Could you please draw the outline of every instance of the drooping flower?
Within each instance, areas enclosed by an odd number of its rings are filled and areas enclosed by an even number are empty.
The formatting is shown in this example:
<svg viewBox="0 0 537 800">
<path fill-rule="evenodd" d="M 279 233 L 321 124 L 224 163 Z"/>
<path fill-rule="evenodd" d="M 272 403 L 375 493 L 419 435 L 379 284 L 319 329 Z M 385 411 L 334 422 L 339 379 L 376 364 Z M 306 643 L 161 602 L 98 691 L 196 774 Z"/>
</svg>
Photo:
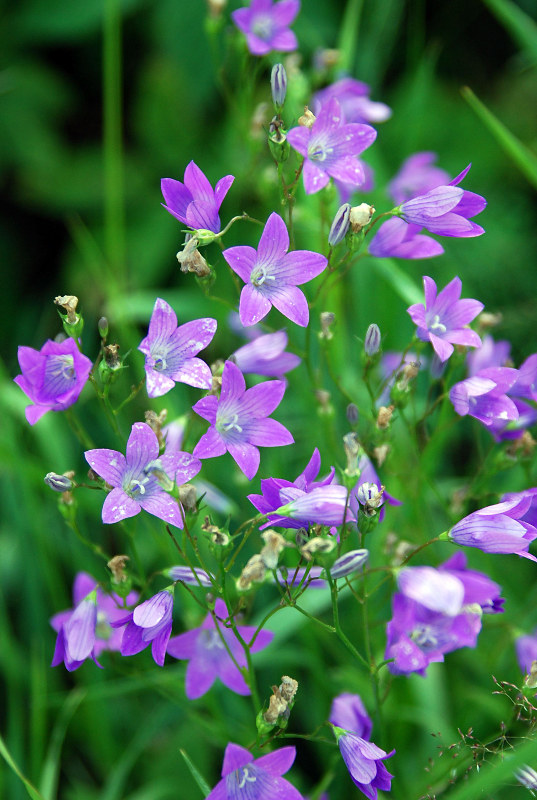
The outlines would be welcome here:
<svg viewBox="0 0 537 800">
<path fill-rule="evenodd" d="M 349 575 L 362 569 L 365 565 L 369 557 L 369 552 L 365 549 L 352 550 L 339 557 L 329 569 L 330 575 L 333 579 L 338 579 Z"/>
<path fill-rule="evenodd" d="M 369 254 L 379 258 L 398 258 L 413 259 L 430 258 L 443 254 L 444 248 L 435 240 L 425 235 L 420 234 L 421 226 L 417 225 L 412 225 L 397 217 L 393 217 L 382 224 L 369 244 L 368 249 Z"/>
<path fill-rule="evenodd" d="M 213 190 L 207 178 L 197 165 L 192 160 L 185 169 L 184 178 L 184 183 L 170 178 L 164 178 L 161 182 L 161 189 L 165 202 L 163 206 L 175 217 L 189 227 L 195 230 L 207 230 L 218 234 L 221 229 L 219 214 L 220 207 L 230 187 L 234 180 L 234 176 L 228 175 L 220 179 Z"/>
<path fill-rule="evenodd" d="M 226 746 L 222 770 L 222 780 L 213 788 L 206 800 L 275 800 L 303 800 L 302 795 L 286 780 L 280 776 L 287 772 L 293 764 L 297 750 L 293 747 L 285 747 L 254 759 L 250 751 L 234 743 L 230 743 Z"/>
<path fill-rule="evenodd" d="M 448 285 L 437 294 L 436 282 L 430 277 L 424 276 L 425 305 L 418 303 L 410 306 L 407 310 L 413 321 L 417 326 L 417 337 L 423 341 L 430 341 L 434 349 L 441 361 L 446 361 L 453 352 L 455 344 L 477 347 L 481 346 L 481 340 L 476 332 L 466 327 L 481 311 L 484 307 L 481 302 L 471 299 L 460 299 L 462 283 L 459 277 L 455 277 Z"/>
<path fill-rule="evenodd" d="M 204 318 L 191 321 L 178 327 L 176 314 L 169 304 L 160 298 L 156 299 L 149 326 L 148 334 L 141 342 L 138 349 L 145 354 L 145 366 L 148 397 L 159 397 L 172 389 L 177 381 L 199 388 L 210 389 L 212 382 L 211 370 L 205 362 L 195 356 L 211 342 L 217 327 L 217 321 L 211 318 Z"/>
<path fill-rule="evenodd" d="M 404 567 L 397 575 L 398 588 L 404 596 L 421 604 L 430 610 L 440 612 L 449 616 L 456 616 L 462 610 L 464 595 L 464 587 L 461 581 L 455 576 L 446 571 L 441 571 L 429 566 Z"/>
<path fill-rule="evenodd" d="M 69 672 L 77 669 L 85 659 L 91 657 L 99 667 L 97 659 L 103 650 L 119 651 L 123 632 L 112 628 L 111 624 L 124 616 L 123 599 L 116 594 L 108 595 L 101 590 L 94 579 L 86 573 L 81 572 L 76 575 L 73 587 L 73 609 L 60 612 L 51 618 L 50 623 L 54 629 L 58 633 L 52 665 L 56 666 L 63 661 Z M 131 604 L 137 601 L 137 592 L 127 594 L 126 603 Z"/>
<path fill-rule="evenodd" d="M 358 694 L 346 693 L 342 693 L 334 698 L 331 708 L 329 718 L 329 722 L 338 727 L 353 733 L 365 740 L 369 740 L 372 729 L 372 721 L 368 714 L 363 702 Z"/>
<path fill-rule="evenodd" d="M 247 662 L 244 650 L 232 629 L 226 625 L 229 613 L 223 600 L 217 598 L 214 614 L 209 613 L 200 627 L 175 636 L 169 641 L 167 652 L 175 658 L 189 661 L 186 672 L 185 683 L 185 690 L 188 700 L 197 699 L 207 692 L 218 677 L 229 689 L 241 695 L 250 695 L 250 690 L 238 667 L 246 667 Z M 273 637 L 272 631 L 261 630 L 249 648 L 251 653 L 257 652 L 269 645 Z M 253 626 L 236 626 L 243 641 L 250 645 L 257 629 Z"/>
<path fill-rule="evenodd" d="M 491 367 L 482 370 L 475 375 L 453 385 L 449 392 L 449 397 L 457 414 L 463 416 L 468 415 L 477 419 L 493 431 L 502 429 L 508 422 L 519 420 L 519 411 L 514 401 L 506 393 L 511 389 L 518 379 L 518 371 L 512 368 L 504 367 Z"/>
<path fill-rule="evenodd" d="M 316 115 L 325 104 L 334 97 L 339 103 L 344 119 L 348 123 L 376 123 L 383 122 L 390 118 L 392 111 L 386 104 L 372 101 L 369 96 L 370 88 L 367 84 L 351 77 L 344 77 L 314 94 L 312 106 Z"/>
<path fill-rule="evenodd" d="M 320 254 L 305 250 L 298 250 L 288 253 L 289 245 L 289 235 L 283 219 L 277 213 L 272 213 L 268 219 L 260 239 L 257 251 L 249 246 L 237 246 L 226 249 L 222 254 L 229 265 L 245 283 L 241 293 L 239 311 L 242 324 L 248 326 L 255 324 L 265 317 L 273 305 L 283 314 L 297 324 L 306 327 L 309 320 L 309 311 L 306 298 L 298 286 L 315 278 L 324 270 L 328 260 Z"/>
<path fill-rule="evenodd" d="M 343 730 L 339 727 L 334 727 L 334 732 L 336 736 L 341 754 L 353 782 L 362 793 L 370 800 L 376 800 L 378 796 L 378 790 L 390 792 L 392 775 L 388 771 L 382 762 L 394 754 L 395 750 L 387 753 L 376 745 L 352 732 Z"/>
<path fill-rule="evenodd" d="M 442 185 L 449 185 L 450 177 L 447 172 L 434 164 L 438 155 L 433 152 L 418 152 L 407 158 L 401 166 L 399 171 L 389 183 L 387 189 L 396 204 L 400 205 L 406 201 L 418 196 L 423 195 L 435 188 Z"/>
<path fill-rule="evenodd" d="M 339 103 L 334 97 L 324 104 L 311 128 L 297 126 L 288 132 L 287 139 L 291 146 L 304 157 L 303 177 L 306 194 L 316 193 L 326 186 L 331 178 L 356 187 L 362 185 L 365 179 L 364 170 L 356 157 L 372 144 L 378 133 L 371 126 L 359 123 L 345 123 Z"/>
<path fill-rule="evenodd" d="M 272 51 L 289 52 L 297 49 L 298 43 L 295 35 L 289 28 L 300 10 L 300 0 L 280 0 L 273 5 L 273 0 L 251 0 L 249 7 L 243 7 L 232 12 L 231 17 L 236 26 L 245 34 L 249 51 L 256 56 L 263 56 Z"/>
<path fill-rule="evenodd" d="M 537 536 L 537 517 L 536 513 L 537 501 L 537 488 L 532 488 L 521 492 L 505 494 L 499 503 L 484 508 L 470 514 L 457 523 L 446 535 L 449 539 L 459 545 L 478 548 L 485 552 L 507 554 L 511 552 L 537 562 L 537 558 L 527 552 L 530 544 Z"/>
<path fill-rule="evenodd" d="M 244 375 L 249 373 L 271 377 L 279 377 L 296 368 L 300 362 L 300 357 L 285 350 L 289 338 L 284 330 L 258 336 L 248 343 L 237 349 L 232 355 L 232 359 Z"/>
<path fill-rule="evenodd" d="M 112 623 L 114 627 L 124 626 L 121 644 L 121 655 L 130 656 L 140 652 L 151 644 L 153 657 L 158 666 L 163 666 L 168 642 L 171 636 L 173 604 L 173 587 L 159 592 L 149 599 L 139 605 L 129 614 Z"/>
<path fill-rule="evenodd" d="M 185 452 L 175 452 L 159 456 L 159 443 L 156 435 L 146 423 L 137 422 L 133 426 L 126 446 L 126 456 L 117 451 L 108 449 L 97 449 L 86 451 L 84 455 L 93 470 L 113 488 L 104 501 L 102 512 L 103 523 L 110 524 L 135 515 L 142 509 L 179 528 L 183 527 L 182 515 L 177 501 L 169 493 L 175 484 L 180 485 L 194 477 L 201 470 L 201 463 L 197 457 Z"/>
<path fill-rule="evenodd" d="M 250 481 L 259 469 L 260 456 L 258 446 L 282 446 L 295 442 L 290 432 L 280 423 L 268 417 L 281 402 L 285 389 L 285 384 L 281 381 L 268 381 L 257 385 L 247 390 L 243 376 L 239 368 L 230 361 L 226 361 L 222 375 L 222 383 L 220 399 L 213 395 L 201 399 L 193 407 L 194 411 L 209 422 L 211 426 L 201 438 L 194 449 L 193 454 L 196 458 L 209 458 L 223 455 L 227 450 Z"/>
<path fill-rule="evenodd" d="M 25 413 L 28 421 L 32 426 L 48 411 L 62 411 L 74 404 L 77 400 L 89 376 L 92 366 L 91 360 L 80 352 L 74 338 L 68 338 L 61 342 L 47 341 L 39 351 L 22 345 L 18 349 L 18 359 L 22 374 L 15 377 L 14 381 L 35 405 L 26 406 Z"/>
</svg>

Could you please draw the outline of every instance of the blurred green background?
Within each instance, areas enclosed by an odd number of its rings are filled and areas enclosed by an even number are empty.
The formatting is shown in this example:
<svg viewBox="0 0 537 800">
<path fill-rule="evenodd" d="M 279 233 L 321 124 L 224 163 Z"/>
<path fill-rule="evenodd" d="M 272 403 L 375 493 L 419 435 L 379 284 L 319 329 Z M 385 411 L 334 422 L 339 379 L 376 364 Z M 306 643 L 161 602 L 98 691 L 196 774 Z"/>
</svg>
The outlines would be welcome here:
<svg viewBox="0 0 537 800">
<path fill-rule="evenodd" d="M 84 470 L 83 458 L 61 415 L 50 414 L 31 430 L 24 419 L 25 399 L 11 380 L 18 371 L 16 352 L 19 343 L 38 348 L 60 330 L 52 298 L 63 293 L 77 294 L 86 322 L 85 353 L 97 354 L 96 320 L 106 313 L 125 350 L 139 343 L 157 294 L 173 303 L 180 320 L 212 313 L 220 322 L 217 357 L 229 353 L 241 343 L 226 327 L 227 308 L 210 306 L 189 276 L 180 275 L 175 256 L 182 242 L 181 225 L 161 208 L 160 177 L 182 178 L 186 164 L 193 159 L 213 182 L 231 172 L 237 179 L 223 206 L 223 220 L 243 210 L 264 220 L 278 201 L 262 131 L 254 138 L 250 122 L 257 103 L 269 100 L 267 64 L 258 70 L 258 82 L 246 104 L 250 73 L 242 39 L 229 20 L 230 2 L 220 31 L 210 33 L 204 0 L 84 0 L 22 0 L 4 7 L 0 79 L 0 243 L 3 265 L 0 305 L 1 408 L 0 637 L 0 729 L 12 757 L 47 800 L 166 800 L 201 796 L 178 750 L 183 747 L 212 786 L 219 776 L 227 719 L 241 744 L 251 737 L 250 706 L 220 687 L 185 710 L 182 663 L 154 669 L 148 652 L 125 662 L 111 655 L 102 672 L 89 663 L 73 674 L 49 667 L 55 640 L 48 618 L 69 605 L 74 572 L 83 568 L 104 581 L 103 567 L 67 529 L 42 478 L 47 471 Z M 438 152 L 440 165 L 454 175 L 473 162 L 465 187 L 485 196 L 489 205 L 478 221 L 488 233 L 474 240 L 443 240 L 446 256 L 430 261 L 399 264 L 418 289 L 425 273 L 443 285 L 457 273 L 463 279 L 463 296 L 480 298 L 488 310 L 504 314 L 495 336 L 511 340 L 516 365 L 536 349 L 536 184 L 531 168 L 521 169 L 460 94 L 467 85 L 533 154 L 537 149 L 537 4 L 530 0 L 510 4 L 492 0 L 363 0 L 360 21 L 348 49 L 352 76 L 370 83 L 373 99 L 388 103 L 394 111 L 367 157 L 375 169 L 377 188 L 372 199 L 379 211 L 391 207 L 381 189 L 408 155 L 420 149 Z M 414 800 L 427 791 L 427 758 L 437 758 L 431 731 L 442 730 L 447 745 L 472 724 L 484 738 L 511 714 L 508 701 L 492 695 L 491 671 L 501 680 L 521 681 L 511 645 L 515 626 L 527 631 L 537 624 L 535 567 L 512 556 L 499 559 L 472 553 L 471 566 L 487 570 L 504 588 L 509 613 L 485 626 L 478 650 L 453 653 L 425 679 L 396 680 L 387 705 L 387 750 L 396 744 L 394 797 Z M 259 656 L 261 686 L 267 688 L 284 673 L 298 677 L 305 702 L 293 711 L 293 730 L 308 732 L 327 717 L 331 691 L 359 691 L 367 702 L 369 684 L 354 668 L 342 667 L 344 652 L 293 617 L 284 624 L 275 649 Z M 338 303 L 339 366 L 353 383 L 353 355 L 370 322 L 379 322 L 390 350 L 406 345 L 412 331 L 398 287 L 368 259 L 353 272 Z M 293 430 L 298 443 L 291 456 L 264 451 L 263 474 L 297 476 L 316 445 L 317 417 L 306 389 L 293 401 L 286 398 L 279 418 Z M 344 0 L 305 0 L 295 25 L 304 72 L 309 72 L 315 51 L 341 43 Z M 401 469 L 387 489 L 401 498 L 412 483 L 415 495 L 397 514 L 398 535 L 415 541 L 440 530 L 434 499 Z M 477 463 L 463 432 L 438 466 L 447 493 L 473 474 Z M 139 518 L 140 553 L 155 569 L 174 562 L 173 551 Z M 304 742 L 292 778 L 305 794 L 320 779 L 319 750 Z M 99 523 L 100 497 L 80 499 L 90 537 L 112 549 L 126 547 Z M 209 463 L 205 473 L 247 510 L 243 483 L 227 479 L 229 464 Z M 316 222 L 298 212 L 299 247 L 325 248 Z M 0 797 L 15 800 L 28 796 L 17 777 L 0 760 Z M 158 406 L 179 415 L 197 397 L 183 386 Z M 331 800 L 354 796 L 348 777 L 341 769 L 329 791 Z M 257 230 L 238 223 L 225 245 L 256 241 Z M 333 438 L 321 431 L 324 470 L 343 456 L 332 447 Z M 378 597 L 378 649 L 382 651 L 389 593 Z M 197 625 L 197 608 L 181 593 L 183 625 Z M 94 409 L 85 410 L 100 446 L 110 446 Z M 502 475 L 503 488 L 522 489 L 520 473 Z M 231 281 L 220 275 L 214 291 L 231 297 Z M 135 374 L 126 383 L 140 379 L 142 364 L 136 352 L 131 358 Z M 344 601 L 345 620 L 352 631 L 354 607 Z M 440 783 L 452 767 L 448 756 L 438 770 Z M 343 404 L 334 429 L 344 434 Z M 231 106 L 220 89 L 225 74 Z"/>
</svg>

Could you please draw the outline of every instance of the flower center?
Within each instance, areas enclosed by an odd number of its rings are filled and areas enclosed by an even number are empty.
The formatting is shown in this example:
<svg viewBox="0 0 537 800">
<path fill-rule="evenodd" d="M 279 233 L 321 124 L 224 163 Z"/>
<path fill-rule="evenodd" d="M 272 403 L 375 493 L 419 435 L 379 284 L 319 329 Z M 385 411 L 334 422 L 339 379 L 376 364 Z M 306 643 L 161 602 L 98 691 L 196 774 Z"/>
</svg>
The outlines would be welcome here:
<svg viewBox="0 0 537 800">
<path fill-rule="evenodd" d="M 315 161 L 324 161 L 332 152 L 332 148 L 323 146 L 320 142 L 311 146 L 308 150 L 308 159 Z"/>
<path fill-rule="evenodd" d="M 128 485 L 125 489 L 125 492 L 131 496 L 134 499 L 139 496 L 145 494 L 145 488 L 144 483 L 147 483 L 148 478 L 143 479 L 145 480 L 132 479 Z"/>
<path fill-rule="evenodd" d="M 253 22 L 251 30 L 255 35 L 264 41 L 269 41 L 273 34 L 274 28 L 274 24 L 270 15 L 258 15 Z"/>
<path fill-rule="evenodd" d="M 156 355 L 158 356 L 154 356 L 154 361 L 153 368 L 158 371 L 164 371 L 167 367 L 167 363 L 165 357 L 161 355 Z"/>
<path fill-rule="evenodd" d="M 442 323 L 441 324 L 440 320 L 438 313 L 433 319 L 429 326 L 429 330 L 437 334 L 444 334 L 447 330 L 446 326 Z"/>
<path fill-rule="evenodd" d="M 203 633 L 204 645 L 205 649 L 209 650 L 216 649 L 224 649 L 224 645 L 217 630 L 205 630 Z"/>
<path fill-rule="evenodd" d="M 411 634 L 410 638 L 415 642 L 417 646 L 424 651 L 433 650 L 438 647 L 438 637 L 431 626 L 423 624 L 423 625 L 416 627 Z"/>
<path fill-rule="evenodd" d="M 235 429 L 238 433 L 242 433 L 243 429 L 238 423 L 238 415 L 236 412 L 232 417 L 232 418 L 225 422 L 220 422 L 218 426 L 220 430 L 229 431 Z"/>
<path fill-rule="evenodd" d="M 47 364 L 47 378 L 59 379 L 68 382 L 72 382 L 76 377 L 74 365 L 74 359 L 72 355 L 68 354 L 64 354 L 50 357 Z"/>
<path fill-rule="evenodd" d="M 238 781 L 238 788 L 241 789 L 245 786 L 246 782 L 255 783 L 256 779 L 256 775 L 250 775 L 248 767 L 244 767 L 238 770 L 237 769 Z"/>
<path fill-rule="evenodd" d="M 266 267 L 262 266 L 257 266 L 252 272 L 250 277 L 251 283 L 255 286 L 260 286 L 264 284 L 266 280 L 275 280 L 275 276 L 268 275 L 267 272 Z"/>
</svg>

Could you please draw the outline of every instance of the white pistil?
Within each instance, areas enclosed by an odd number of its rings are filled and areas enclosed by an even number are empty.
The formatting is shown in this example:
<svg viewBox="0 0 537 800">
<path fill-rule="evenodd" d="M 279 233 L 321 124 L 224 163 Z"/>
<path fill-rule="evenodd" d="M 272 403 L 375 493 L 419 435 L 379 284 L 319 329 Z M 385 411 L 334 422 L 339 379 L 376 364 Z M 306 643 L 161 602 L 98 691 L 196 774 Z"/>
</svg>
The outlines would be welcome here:
<svg viewBox="0 0 537 800">
<path fill-rule="evenodd" d="M 442 334 L 446 332 L 447 329 L 445 325 L 442 323 L 440 321 L 439 315 L 435 315 L 430 326 L 430 330 L 438 334 Z"/>
<path fill-rule="evenodd" d="M 260 286 L 264 284 L 266 280 L 275 280 L 275 276 L 267 275 L 266 268 L 261 266 L 253 270 L 251 276 L 251 281 L 254 286 Z"/>
<path fill-rule="evenodd" d="M 247 781 L 251 783 L 255 783 L 256 779 L 255 775 L 250 775 L 247 766 L 242 769 L 242 777 L 238 783 L 238 789 L 242 789 Z"/>
<path fill-rule="evenodd" d="M 232 418 L 232 419 L 225 423 L 221 425 L 221 429 L 225 431 L 230 431 L 228 430 L 236 429 L 240 433 L 244 432 L 242 428 L 238 423 L 238 415 L 239 414 L 235 413 Z"/>
</svg>

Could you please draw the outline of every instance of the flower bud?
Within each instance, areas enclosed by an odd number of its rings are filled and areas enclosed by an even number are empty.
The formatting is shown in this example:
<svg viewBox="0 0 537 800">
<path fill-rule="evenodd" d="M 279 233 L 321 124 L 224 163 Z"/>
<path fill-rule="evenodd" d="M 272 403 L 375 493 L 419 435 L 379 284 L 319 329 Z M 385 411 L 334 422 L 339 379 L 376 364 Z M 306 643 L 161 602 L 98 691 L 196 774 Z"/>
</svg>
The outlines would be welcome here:
<svg viewBox="0 0 537 800">
<path fill-rule="evenodd" d="M 330 574 L 333 579 L 341 578 L 359 570 L 367 563 L 369 553 L 367 549 L 353 550 L 338 558 L 334 563 L 330 569 Z"/>
<path fill-rule="evenodd" d="M 304 127 L 311 128 L 316 120 L 316 116 L 309 110 L 308 106 L 305 106 L 304 110 L 304 114 L 298 118 L 298 124 Z"/>
<path fill-rule="evenodd" d="M 359 416 L 359 412 L 358 408 L 355 403 L 350 403 L 346 409 L 346 417 L 348 422 L 351 426 L 355 426 L 358 422 Z"/>
<path fill-rule="evenodd" d="M 186 512 L 193 513 L 197 512 L 197 491 L 195 486 L 189 482 L 180 486 L 178 490 L 179 499 Z"/>
<path fill-rule="evenodd" d="M 282 163 L 288 159 L 290 151 L 290 147 L 282 121 L 277 117 L 274 116 L 269 126 L 269 135 L 268 142 L 271 153 L 276 162 Z"/>
<path fill-rule="evenodd" d="M 285 100 L 287 88 L 287 75 L 283 64 L 278 63 L 273 66 L 271 74 L 271 90 L 273 103 L 277 112 L 280 113 L 283 107 Z"/>
<path fill-rule="evenodd" d="M 257 554 L 251 557 L 243 569 L 239 578 L 238 579 L 236 584 L 239 591 L 248 591 L 251 587 L 253 582 L 260 583 L 264 581 L 266 576 L 266 568 L 261 555 Z"/>
<path fill-rule="evenodd" d="M 352 207 L 350 211 L 350 226 L 353 233 L 358 233 L 370 223 L 372 216 L 375 212 L 375 208 L 367 203 L 363 203 L 358 206 Z"/>
<path fill-rule="evenodd" d="M 57 492 L 63 492 L 70 491 L 76 486 L 71 479 L 65 475 L 61 475 L 51 472 L 50 472 L 44 477 L 44 481 L 48 487 Z"/>
<path fill-rule="evenodd" d="M 334 312 L 323 311 L 325 312 L 321 312 L 320 317 L 321 330 L 319 334 L 319 339 L 329 340 L 333 338 L 333 334 L 331 330 L 332 325 L 335 323 L 336 318 Z"/>
<path fill-rule="evenodd" d="M 384 501 L 383 499 L 384 487 L 382 486 L 379 488 L 375 483 L 365 482 L 358 487 L 356 494 L 358 502 L 362 508 L 363 513 L 367 516 L 374 516 L 377 512 L 378 508 L 382 505 Z"/>
<path fill-rule="evenodd" d="M 104 340 L 108 337 L 109 327 L 108 319 L 104 316 L 99 319 L 98 324 L 98 329 L 100 337 Z"/>
<path fill-rule="evenodd" d="M 64 296 L 57 296 L 54 300 L 54 304 L 64 309 L 65 314 L 59 313 L 62 320 L 64 329 L 67 335 L 77 340 L 82 334 L 84 323 L 83 319 L 76 311 L 78 303 L 78 297 L 66 295 Z"/>
<path fill-rule="evenodd" d="M 99 374 L 103 384 L 109 384 L 116 380 L 117 376 L 123 367 L 119 353 L 120 348 L 118 344 L 111 344 L 103 347 L 102 349 L 103 357 L 99 364 Z"/>
<path fill-rule="evenodd" d="M 381 335 L 380 330 L 377 324 L 373 323 L 368 326 L 364 343 L 364 349 L 367 356 L 371 357 L 375 355 L 379 352 L 381 343 Z"/>
<path fill-rule="evenodd" d="M 377 427 L 381 430 L 385 430 L 389 427 L 393 413 L 395 409 L 395 405 L 390 405 L 388 406 L 380 406 L 378 411 L 377 422 Z"/>
<path fill-rule="evenodd" d="M 344 238 L 348 230 L 349 226 L 350 215 L 351 207 L 349 203 L 341 205 L 334 217 L 328 237 L 328 242 L 331 247 L 337 246 Z"/>
</svg>

